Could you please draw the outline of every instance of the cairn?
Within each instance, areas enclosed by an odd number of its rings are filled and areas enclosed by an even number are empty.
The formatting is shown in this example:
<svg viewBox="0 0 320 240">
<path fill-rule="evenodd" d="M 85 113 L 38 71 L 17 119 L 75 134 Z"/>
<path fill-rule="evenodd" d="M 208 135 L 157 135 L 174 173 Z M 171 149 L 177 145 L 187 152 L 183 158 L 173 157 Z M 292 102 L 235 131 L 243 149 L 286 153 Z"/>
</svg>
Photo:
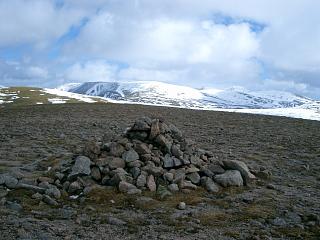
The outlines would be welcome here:
<svg viewBox="0 0 320 240">
<path fill-rule="evenodd" d="M 56 205 L 56 199 L 60 198 L 62 191 L 72 197 L 89 193 L 95 186 L 115 186 L 121 193 L 132 194 L 140 194 L 144 191 L 158 192 L 162 198 L 180 191 L 186 193 L 201 187 L 212 193 L 218 192 L 224 187 L 245 185 L 255 178 L 245 163 L 236 160 L 220 161 L 213 156 L 212 152 L 197 148 L 195 142 L 185 137 L 177 127 L 160 119 L 152 119 L 144 117 L 136 120 L 132 127 L 128 128 L 123 135 L 117 137 L 109 142 L 100 142 L 90 141 L 86 143 L 82 155 L 75 156 L 72 162 L 52 168 L 49 177 L 39 177 L 37 186 L 33 186 L 0 176 L 0 184 L 5 184 L 9 188 L 24 188 L 38 192 L 34 195 L 49 204 Z"/>
</svg>

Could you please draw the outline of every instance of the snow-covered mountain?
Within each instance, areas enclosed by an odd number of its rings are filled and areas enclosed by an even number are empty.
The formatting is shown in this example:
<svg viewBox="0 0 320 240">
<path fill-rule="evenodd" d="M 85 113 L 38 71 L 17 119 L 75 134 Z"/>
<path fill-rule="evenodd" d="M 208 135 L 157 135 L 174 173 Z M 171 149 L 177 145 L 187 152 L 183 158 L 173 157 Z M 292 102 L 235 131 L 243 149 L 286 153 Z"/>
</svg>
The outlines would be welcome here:
<svg viewBox="0 0 320 240">
<path fill-rule="evenodd" d="M 137 82 L 89 82 L 80 84 L 74 83 L 61 86 L 59 89 L 65 91 L 106 98 L 112 101 L 121 101 L 137 103 L 193 108 L 208 109 L 218 108 L 229 109 L 263 109 L 286 108 L 300 107 L 305 108 L 320 109 L 320 102 L 301 96 L 286 92 L 276 91 L 249 91 L 239 87 L 230 88 L 225 90 L 215 89 L 197 89 L 189 87 L 170 84 L 161 82 L 149 81 L 141 81 Z"/>
</svg>

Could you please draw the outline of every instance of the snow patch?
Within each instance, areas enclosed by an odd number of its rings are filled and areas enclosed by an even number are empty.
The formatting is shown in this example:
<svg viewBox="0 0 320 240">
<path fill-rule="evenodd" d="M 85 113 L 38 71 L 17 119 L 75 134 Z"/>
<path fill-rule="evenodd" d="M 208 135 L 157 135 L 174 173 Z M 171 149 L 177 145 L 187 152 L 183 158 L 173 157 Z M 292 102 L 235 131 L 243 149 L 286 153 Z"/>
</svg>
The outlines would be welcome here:
<svg viewBox="0 0 320 240">
<path fill-rule="evenodd" d="M 57 89 L 50 89 L 46 88 L 42 90 L 42 91 L 49 94 L 56 95 L 63 97 L 66 97 L 76 99 L 80 101 L 86 102 L 88 103 L 92 103 L 96 102 L 96 101 L 89 97 L 87 97 L 81 94 L 73 93 L 64 91 Z"/>
<path fill-rule="evenodd" d="M 60 104 L 67 103 L 65 102 L 69 100 L 70 99 L 65 99 L 55 98 L 51 98 L 47 100 L 49 101 L 49 102 L 53 104 Z"/>
</svg>

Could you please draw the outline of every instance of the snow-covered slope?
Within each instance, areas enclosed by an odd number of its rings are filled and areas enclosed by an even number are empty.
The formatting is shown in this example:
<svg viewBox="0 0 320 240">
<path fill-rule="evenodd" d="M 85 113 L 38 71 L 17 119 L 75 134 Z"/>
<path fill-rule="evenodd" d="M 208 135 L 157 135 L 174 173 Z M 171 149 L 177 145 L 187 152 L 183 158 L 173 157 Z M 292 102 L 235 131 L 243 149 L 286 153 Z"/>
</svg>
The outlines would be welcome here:
<svg viewBox="0 0 320 240">
<path fill-rule="evenodd" d="M 139 82 L 89 82 L 81 84 L 70 84 L 60 87 L 61 90 L 93 96 L 98 96 L 114 100 L 121 100 L 129 102 L 134 102 L 152 104 L 168 105 L 186 107 L 192 107 L 208 109 L 209 108 L 239 108 L 244 109 L 248 108 L 253 109 L 282 108 L 295 107 L 304 105 L 319 106 L 319 103 L 311 99 L 286 92 L 274 91 L 260 91 L 252 92 L 238 87 L 224 90 L 214 89 L 197 89 L 189 87 L 151 81 L 143 81 Z"/>
</svg>

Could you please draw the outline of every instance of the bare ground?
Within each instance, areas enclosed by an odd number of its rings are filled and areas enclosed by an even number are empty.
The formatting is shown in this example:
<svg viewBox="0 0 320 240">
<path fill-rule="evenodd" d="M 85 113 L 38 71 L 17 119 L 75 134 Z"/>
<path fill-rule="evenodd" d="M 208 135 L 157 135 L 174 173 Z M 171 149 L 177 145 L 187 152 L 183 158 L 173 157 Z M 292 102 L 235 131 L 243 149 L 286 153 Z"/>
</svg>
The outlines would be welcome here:
<svg viewBox="0 0 320 240">
<path fill-rule="evenodd" d="M 161 117 L 174 124 L 189 137 L 196 141 L 199 147 L 212 151 L 218 159 L 235 159 L 245 161 L 251 168 L 264 167 L 272 173 L 272 177 L 262 177 L 248 187 L 227 189 L 218 194 L 212 194 L 202 191 L 197 191 L 190 194 L 178 194 L 162 202 L 150 193 L 145 193 L 155 200 L 151 203 L 142 203 L 134 197 L 128 197 L 111 190 L 104 192 L 98 192 L 80 201 L 61 200 L 61 207 L 55 208 L 30 199 L 32 193 L 23 191 L 13 191 L 5 198 L 12 203 L 16 202 L 22 206 L 22 210 L 6 205 L 0 206 L 0 239 L 167 239 L 320 239 L 319 219 L 320 213 L 320 122 L 278 117 L 231 113 L 133 105 L 101 104 L 64 104 L 6 108 L 0 110 L 0 172 L 5 172 L 20 168 L 26 176 L 33 178 L 41 174 L 54 163 L 71 157 L 74 152 L 80 151 L 86 141 L 91 138 L 101 139 L 104 135 L 108 138 L 120 133 L 133 122 L 135 118 L 143 116 Z M 186 201 L 187 209 L 182 211 L 175 208 L 178 201 Z M 109 219 L 124 220 L 124 225 Z"/>
</svg>

